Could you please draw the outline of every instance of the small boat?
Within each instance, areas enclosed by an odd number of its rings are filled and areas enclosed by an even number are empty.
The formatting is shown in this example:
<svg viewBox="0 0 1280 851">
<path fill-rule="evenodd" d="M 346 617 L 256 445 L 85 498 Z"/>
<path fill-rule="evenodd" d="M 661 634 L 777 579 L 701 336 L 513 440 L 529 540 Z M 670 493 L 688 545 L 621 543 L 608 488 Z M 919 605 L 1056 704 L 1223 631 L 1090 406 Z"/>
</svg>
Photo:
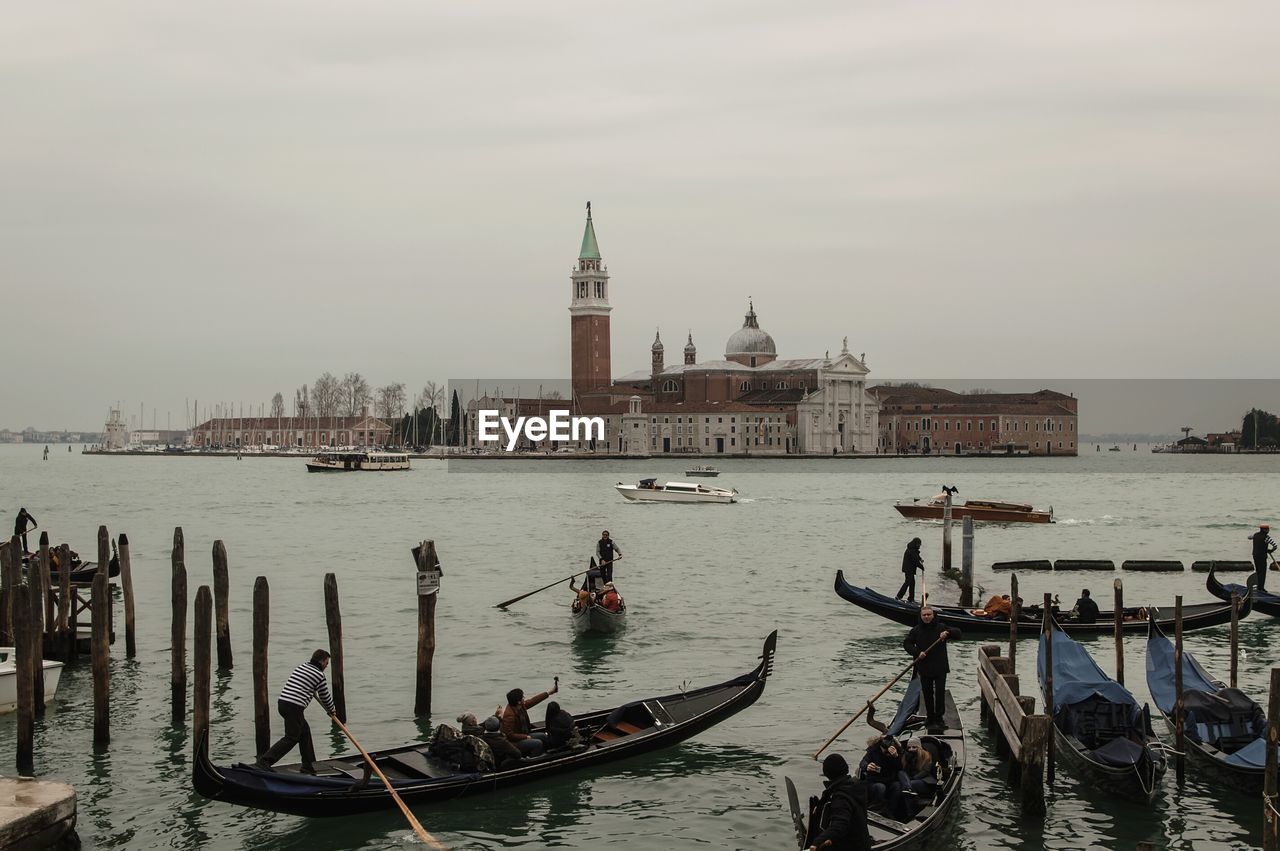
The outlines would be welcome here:
<svg viewBox="0 0 1280 851">
<path fill-rule="evenodd" d="M 1131 693 L 1101 670 L 1085 648 L 1053 625 L 1050 634 L 1052 645 L 1052 716 L 1057 752 L 1092 788 L 1142 803 L 1153 802 L 1167 764 L 1163 746 L 1151 728 L 1148 708 L 1139 705 Z M 1046 681 L 1045 637 L 1041 635 L 1037 665 L 1038 677 L 1043 693 Z"/>
<path fill-rule="evenodd" d="M 966 514 L 976 522 L 1029 523 L 1052 523 L 1053 510 L 1039 511 L 1027 504 L 990 500 L 968 500 L 962 505 L 952 503 L 952 518 L 959 522 Z M 896 502 L 895 508 L 903 516 L 910 519 L 923 519 L 940 520 L 944 518 L 945 494 L 939 494 L 924 502 L 916 500 L 911 503 Z"/>
<path fill-rule="evenodd" d="M 697 465 L 684 471 L 686 476 L 701 477 L 717 477 L 721 472 L 717 469 L 708 465 Z"/>
<path fill-rule="evenodd" d="M 308 472 L 388 471 L 393 470 L 410 470 L 410 460 L 407 453 L 372 451 L 331 451 L 319 453 L 306 464 Z"/>
<path fill-rule="evenodd" d="M 486 772 L 462 771 L 430 754 L 428 744 L 416 743 L 369 754 L 386 775 L 405 804 L 410 806 L 451 801 L 463 795 L 491 792 L 526 783 L 557 783 L 556 776 L 665 748 L 685 740 L 725 720 L 752 705 L 761 696 L 772 670 L 777 638 L 776 630 L 764 642 L 760 662 L 754 669 L 722 683 L 660 696 L 628 701 L 618 706 L 578 716 L 574 722 L 584 744 L 523 760 L 512 768 Z M 208 734 L 203 734 L 194 746 L 193 783 L 196 792 L 208 798 L 269 811 L 305 816 L 334 817 L 395 809 L 395 801 L 358 753 L 316 762 L 317 777 L 301 773 L 299 764 L 265 771 L 244 763 L 223 767 L 210 760 Z"/>
<path fill-rule="evenodd" d="M 1267 591 L 1233 583 L 1223 584 L 1216 577 L 1212 564 L 1206 582 L 1206 587 L 1210 594 L 1218 599 L 1230 602 L 1233 591 L 1239 594 L 1243 600 L 1251 591 L 1253 595 L 1252 608 L 1261 613 L 1280 618 L 1280 596 Z"/>
<path fill-rule="evenodd" d="M 884 801 L 873 803 L 869 808 L 867 818 L 873 849 L 884 851 L 912 846 L 935 834 L 945 823 L 958 801 L 965 768 L 964 732 L 950 692 L 945 693 L 944 725 L 928 733 L 923 729 L 924 709 L 920 699 L 921 686 L 919 678 L 913 678 L 910 683 L 893 721 L 886 729 L 886 733 L 903 741 L 909 737 L 917 737 L 942 768 L 942 777 L 932 800 L 924 801 L 921 809 L 908 822 L 899 822 L 884 811 Z M 812 837 L 806 824 L 806 814 L 800 811 L 798 797 L 791 779 L 786 778 L 789 803 L 801 849 L 810 847 Z M 811 798 L 808 813 L 812 811 L 817 798 Z M 852 770 L 856 770 L 857 762 L 849 758 Z"/>
<path fill-rule="evenodd" d="M 897 600 L 870 589 L 849 584 L 843 577 L 843 571 L 838 571 L 835 580 L 835 592 L 847 601 L 898 623 L 913 627 L 918 622 L 920 605 Z M 1008 618 L 977 616 L 968 608 L 930 603 L 938 616 L 958 626 L 966 633 L 1007 637 L 1010 631 Z M 1184 606 L 1183 632 L 1229 624 L 1231 617 L 1231 604 L 1218 602 Z M 1153 612 L 1161 627 L 1167 630 L 1173 629 L 1173 609 L 1171 605 L 1168 609 L 1127 608 L 1123 610 L 1122 632 L 1145 635 L 1149 615 Z M 1102 611 L 1095 623 L 1083 623 L 1063 617 L 1057 626 L 1069 635 L 1111 635 L 1114 631 L 1114 614 L 1110 611 Z M 1016 627 L 1020 635 L 1038 635 L 1041 629 L 1041 606 L 1023 605 Z M 1244 619 L 1251 608 L 1254 599 L 1247 595 L 1241 601 L 1239 617 Z"/>
<path fill-rule="evenodd" d="M 579 609 L 579 603 L 574 601 L 571 612 L 573 627 L 576 632 L 581 634 L 594 633 L 609 634 L 619 632 L 626 626 L 626 603 L 622 602 L 621 607 L 617 612 L 611 611 L 597 602 L 589 602 Z"/>
<path fill-rule="evenodd" d="M 18 691 L 17 666 L 14 647 L 0 647 L 0 715 L 16 711 L 17 707 Z M 44 686 L 45 690 L 44 701 L 46 705 L 54 699 L 63 666 L 62 662 L 42 659 L 44 671 Z"/>
<path fill-rule="evenodd" d="M 97 574 L 98 566 L 96 561 L 83 562 L 77 553 L 72 550 L 71 555 L 72 567 L 69 580 L 74 583 L 91 583 Z M 108 578 L 118 577 L 120 573 L 120 567 L 118 556 L 113 554 L 108 564 Z M 61 576 L 60 567 L 51 568 L 51 579 L 55 582 L 59 581 Z M 31 559 L 39 554 L 33 553 L 26 553 L 23 558 L 23 567 L 29 566 Z"/>
<path fill-rule="evenodd" d="M 1109 448 L 1108 452 L 1117 452 L 1121 451 L 1120 447 L 1117 446 L 1119 445 L 1113 445 L 1113 447 Z"/>
<path fill-rule="evenodd" d="M 620 481 L 616 486 L 616 490 L 625 498 L 632 501 L 649 501 L 695 503 L 736 503 L 738 494 L 737 489 L 727 489 L 692 483 L 668 482 L 664 485 L 658 485 L 655 478 L 641 479 L 638 485 L 623 485 Z"/>
<path fill-rule="evenodd" d="M 1262 792 L 1266 759 L 1267 718 L 1261 707 L 1244 693 L 1212 678 L 1184 647 L 1183 661 L 1184 747 L 1194 759 L 1236 788 L 1256 792 Z M 1175 647 L 1153 622 L 1147 642 L 1146 674 L 1149 691 L 1171 730 L 1175 730 L 1176 674 Z"/>
</svg>

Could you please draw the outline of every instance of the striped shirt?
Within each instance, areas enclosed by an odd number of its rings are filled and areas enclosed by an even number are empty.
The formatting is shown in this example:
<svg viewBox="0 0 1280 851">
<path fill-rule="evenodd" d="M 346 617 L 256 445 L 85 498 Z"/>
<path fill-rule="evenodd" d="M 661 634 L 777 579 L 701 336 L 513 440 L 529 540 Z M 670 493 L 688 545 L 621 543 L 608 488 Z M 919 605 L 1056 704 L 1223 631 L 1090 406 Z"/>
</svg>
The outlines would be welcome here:
<svg viewBox="0 0 1280 851">
<path fill-rule="evenodd" d="M 279 698 L 282 701 L 294 704 L 304 708 L 309 705 L 313 697 L 317 697 L 324 708 L 331 714 L 336 714 L 336 708 L 332 699 L 323 671 L 316 665 L 309 661 L 300 665 L 292 671 L 282 689 Z"/>
</svg>

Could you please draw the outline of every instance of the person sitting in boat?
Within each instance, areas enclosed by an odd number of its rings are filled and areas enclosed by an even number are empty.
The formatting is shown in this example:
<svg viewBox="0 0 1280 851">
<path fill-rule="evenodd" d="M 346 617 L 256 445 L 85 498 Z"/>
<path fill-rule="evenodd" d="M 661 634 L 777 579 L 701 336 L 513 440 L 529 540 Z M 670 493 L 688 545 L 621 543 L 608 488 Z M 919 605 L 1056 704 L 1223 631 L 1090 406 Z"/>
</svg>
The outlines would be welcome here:
<svg viewBox="0 0 1280 851">
<path fill-rule="evenodd" d="M 519 748 L 514 744 L 502 733 L 499 715 L 504 707 L 498 706 L 493 715 L 485 719 L 481 725 L 482 730 L 481 737 L 490 747 L 493 754 L 495 765 L 498 770 L 508 769 L 518 764 L 522 756 Z"/>
<path fill-rule="evenodd" d="M 546 746 L 549 751 L 570 746 L 578 743 L 580 739 L 574 723 L 574 717 L 560 706 L 558 702 L 553 701 L 548 704 L 545 719 L 545 727 L 547 734 Z"/>
<path fill-rule="evenodd" d="M 859 778 L 868 783 L 867 792 L 868 801 L 874 802 L 886 800 L 890 785 L 897 781 L 897 777 L 903 766 L 899 746 L 893 737 L 886 735 L 878 735 L 868 739 L 868 747 L 859 765 Z"/>
<path fill-rule="evenodd" d="M 1081 597 L 1076 602 L 1072 613 L 1077 623 L 1092 624 L 1097 622 L 1100 616 L 1099 606 L 1091 598 L 1089 589 L 1083 589 Z"/>
<path fill-rule="evenodd" d="M 898 781 L 890 793 L 889 810 L 892 817 L 901 822 L 908 821 L 933 798 L 937 783 L 937 765 L 932 756 L 919 738 L 912 738 L 907 743 L 903 761 L 905 767 L 898 774 Z"/>
<path fill-rule="evenodd" d="M 972 610 L 971 614 L 980 617 L 1009 620 L 1012 610 L 1012 603 L 1009 595 L 993 595 L 984 605 L 982 609 Z"/>
<path fill-rule="evenodd" d="M 501 730 L 519 749 L 522 756 L 537 756 L 544 752 L 547 734 L 541 731 L 533 734 L 528 709 L 546 700 L 549 696 L 558 692 L 558 681 L 550 690 L 525 699 L 523 689 L 515 688 L 507 693 L 507 706 L 502 710 Z"/>
<path fill-rule="evenodd" d="M 624 602 L 612 582 L 606 582 L 604 586 L 604 591 L 600 599 L 601 606 L 608 611 L 614 613 L 620 612 L 624 607 Z"/>
<path fill-rule="evenodd" d="M 809 827 L 806 848 L 810 851 L 825 849 L 844 851 L 870 851 L 872 845 L 867 824 L 868 793 L 866 783 L 851 777 L 847 761 L 840 754 L 831 754 L 823 761 L 824 790 L 820 798 L 811 798 Z"/>
<path fill-rule="evenodd" d="M 570 583 L 571 590 L 575 593 L 575 598 L 571 607 L 573 612 L 576 613 L 583 611 L 593 603 L 595 595 L 587 589 L 587 587 L 578 588 L 571 578 Z"/>
</svg>

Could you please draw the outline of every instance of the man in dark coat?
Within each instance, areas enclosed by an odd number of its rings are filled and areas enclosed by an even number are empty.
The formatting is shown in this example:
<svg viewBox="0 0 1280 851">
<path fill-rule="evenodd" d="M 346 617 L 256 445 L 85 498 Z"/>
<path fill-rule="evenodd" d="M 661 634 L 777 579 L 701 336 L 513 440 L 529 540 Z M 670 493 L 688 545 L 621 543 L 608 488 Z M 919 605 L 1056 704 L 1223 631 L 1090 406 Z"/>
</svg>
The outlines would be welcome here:
<svg viewBox="0 0 1280 851">
<path fill-rule="evenodd" d="M 872 845 L 867 826 L 867 799 L 865 783 L 850 777 L 847 761 L 839 754 L 831 754 L 823 762 L 823 774 L 827 778 L 821 798 L 811 800 L 808 850 L 813 851 L 870 851 Z"/>
<path fill-rule="evenodd" d="M 1087 624 L 1093 624 L 1097 622 L 1100 616 L 1100 611 L 1098 605 L 1092 600 L 1089 589 L 1083 589 L 1081 597 L 1077 600 L 1075 605 L 1076 617 L 1077 622 Z"/>
<path fill-rule="evenodd" d="M 909 602 L 914 602 L 915 582 L 915 575 L 917 570 L 923 572 L 925 568 L 920 551 L 922 544 L 921 538 L 916 537 L 908 544 L 903 556 L 901 570 L 905 577 L 904 581 L 896 595 L 896 599 L 901 600 L 905 593 Z"/>
<path fill-rule="evenodd" d="M 21 538 L 22 545 L 24 553 L 30 552 L 27 537 L 28 527 L 33 528 L 37 528 L 38 524 L 33 516 L 29 514 L 26 508 L 22 507 L 15 520 L 15 524 L 14 535 Z"/>
<path fill-rule="evenodd" d="M 1277 548 L 1277 544 L 1269 535 L 1269 524 L 1261 524 L 1258 531 L 1249 537 L 1252 542 L 1252 555 L 1257 579 L 1256 584 L 1256 590 L 1260 591 L 1265 590 L 1265 585 L 1268 560 Z"/>
<path fill-rule="evenodd" d="M 600 560 L 600 567 L 603 583 L 613 582 L 613 562 L 622 557 L 622 551 L 615 541 L 611 538 L 608 530 L 604 530 L 600 539 L 597 544 L 597 555 Z"/>
<path fill-rule="evenodd" d="M 939 726 L 944 723 L 946 675 L 949 671 L 947 641 L 961 638 L 960 630 L 939 620 L 930 606 L 924 606 L 921 610 L 919 622 L 911 629 L 903 643 L 905 651 L 916 659 L 915 674 L 920 678 L 927 717 L 926 726 Z"/>
</svg>

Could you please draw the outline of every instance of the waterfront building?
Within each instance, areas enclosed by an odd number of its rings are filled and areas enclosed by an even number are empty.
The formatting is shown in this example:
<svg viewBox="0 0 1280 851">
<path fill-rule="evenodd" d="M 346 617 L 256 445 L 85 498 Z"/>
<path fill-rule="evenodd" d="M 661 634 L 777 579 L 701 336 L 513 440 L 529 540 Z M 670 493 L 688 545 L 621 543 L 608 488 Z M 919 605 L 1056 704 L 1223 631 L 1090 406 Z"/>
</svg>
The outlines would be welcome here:
<svg viewBox="0 0 1280 851">
<path fill-rule="evenodd" d="M 220 447 L 226 449 L 255 446 L 296 447 L 308 448 L 358 446 L 384 446 L 390 440 L 391 426 L 382 420 L 369 415 L 366 407 L 359 416 L 255 417 L 230 417 L 214 418 L 197 425 L 192 434 L 192 445 L 199 447 Z"/>
<path fill-rule="evenodd" d="M 1078 401 L 1075 397 L 1046 389 L 1033 393 L 989 393 L 963 394 L 944 389 L 909 385 L 883 385 L 869 388 L 880 404 L 878 448 L 884 453 L 1078 455 Z"/>
<path fill-rule="evenodd" d="M 119 409 L 110 409 L 108 419 L 105 424 L 102 447 L 107 450 L 123 450 L 127 443 L 127 428 Z"/>
</svg>

